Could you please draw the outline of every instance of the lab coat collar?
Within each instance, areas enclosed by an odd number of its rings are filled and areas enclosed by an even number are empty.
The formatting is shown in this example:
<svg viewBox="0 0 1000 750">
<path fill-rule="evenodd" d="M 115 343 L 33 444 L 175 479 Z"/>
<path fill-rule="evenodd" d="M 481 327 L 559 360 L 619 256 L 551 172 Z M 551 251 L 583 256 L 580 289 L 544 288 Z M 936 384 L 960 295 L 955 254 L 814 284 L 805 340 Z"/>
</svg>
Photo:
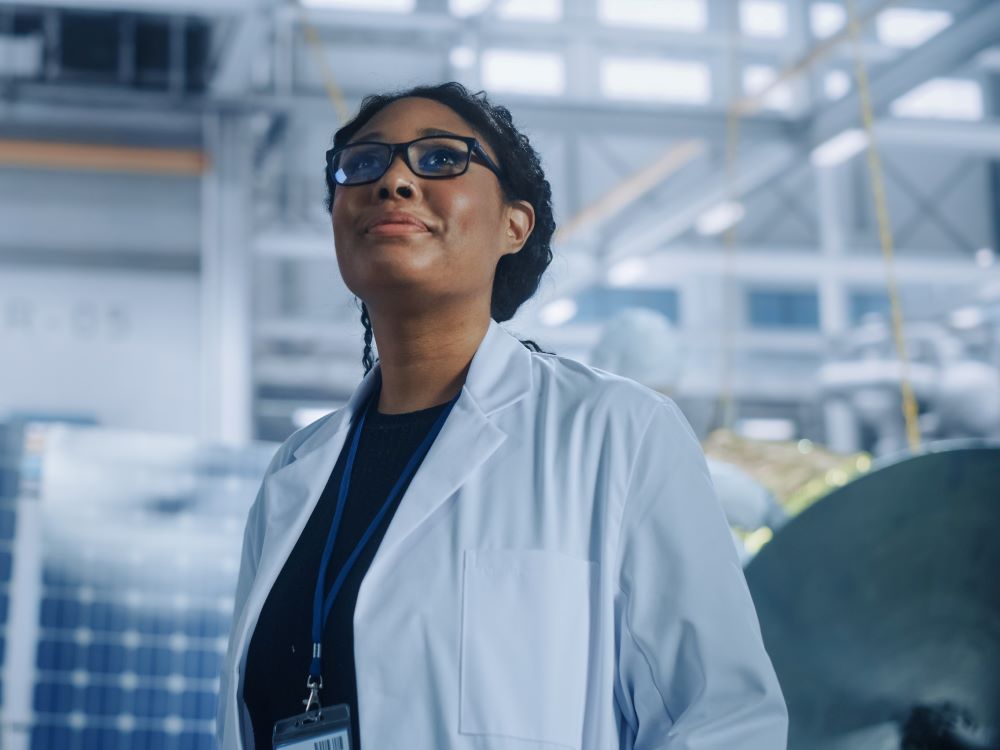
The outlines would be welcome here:
<svg viewBox="0 0 1000 750">
<path fill-rule="evenodd" d="M 470 364 L 465 383 L 457 401 L 404 495 L 368 572 L 368 578 L 376 578 L 386 558 L 471 476 L 507 438 L 507 434 L 489 418 L 493 413 L 531 394 L 533 378 L 530 352 L 512 335 L 492 320 Z M 375 384 L 377 364 L 363 379 L 343 408 L 325 417 L 325 421 L 293 452 L 294 460 L 267 477 L 268 495 L 267 524 L 270 529 L 285 529 L 289 534 L 272 534 L 273 545 L 265 538 L 261 564 L 280 567 L 290 550 L 286 546 L 298 536 L 321 495 L 350 431 L 355 415 L 363 408 Z"/>
<path fill-rule="evenodd" d="M 466 398 L 466 390 L 483 416 L 488 416 L 528 395 L 532 389 L 531 354 L 519 340 L 491 318 L 486 332 L 470 364 L 460 401 Z M 355 416 L 364 406 L 374 386 L 381 364 L 377 363 L 364 377 L 342 409 L 328 416 L 325 423 L 292 452 L 296 461 L 324 444 L 339 432 L 348 429 Z"/>
</svg>

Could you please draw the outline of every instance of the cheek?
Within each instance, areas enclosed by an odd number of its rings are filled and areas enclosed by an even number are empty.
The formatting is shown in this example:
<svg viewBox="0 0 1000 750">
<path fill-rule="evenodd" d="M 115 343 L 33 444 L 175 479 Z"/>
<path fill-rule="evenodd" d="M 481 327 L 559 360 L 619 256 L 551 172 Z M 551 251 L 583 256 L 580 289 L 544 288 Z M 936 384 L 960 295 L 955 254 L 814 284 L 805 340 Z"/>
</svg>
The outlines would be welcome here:
<svg viewBox="0 0 1000 750">
<path fill-rule="evenodd" d="M 353 225 L 353 218 L 354 214 L 351 208 L 349 201 L 343 194 L 339 193 L 334 195 L 334 200 L 331 209 L 331 221 L 335 243 L 345 245 L 351 243 L 351 235 L 350 230 Z"/>
<path fill-rule="evenodd" d="M 458 250 L 472 258 L 486 256 L 494 254 L 499 224 L 499 217 L 494 205 L 492 195 L 484 188 L 481 193 L 464 192 L 452 195 L 446 212 L 450 219 L 450 232 L 452 239 Z"/>
</svg>

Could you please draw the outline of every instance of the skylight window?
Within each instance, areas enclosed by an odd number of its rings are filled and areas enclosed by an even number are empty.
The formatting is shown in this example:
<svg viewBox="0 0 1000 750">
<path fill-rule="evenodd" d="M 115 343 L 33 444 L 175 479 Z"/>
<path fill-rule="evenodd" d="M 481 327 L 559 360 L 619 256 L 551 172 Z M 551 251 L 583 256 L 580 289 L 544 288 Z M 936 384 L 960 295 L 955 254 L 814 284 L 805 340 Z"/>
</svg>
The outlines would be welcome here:
<svg viewBox="0 0 1000 750">
<path fill-rule="evenodd" d="M 491 90 L 538 95 L 561 95 L 565 89 L 565 65 L 563 59 L 555 53 L 515 50 L 492 49 L 484 52 L 482 56 L 482 75 L 484 87 Z"/>
<path fill-rule="evenodd" d="M 331 8 L 360 11 L 408 13 L 414 10 L 416 0 L 300 0 L 305 7 L 322 8 Z"/>
<path fill-rule="evenodd" d="M 705 0 L 629 0 L 599 0 L 599 17 L 602 22 L 611 25 L 651 26 L 689 32 L 704 31 L 707 27 L 707 12 Z"/>
<path fill-rule="evenodd" d="M 951 24 L 952 16 L 949 12 L 941 10 L 910 8 L 890 8 L 878 14 L 876 21 L 877 34 L 882 43 L 891 46 L 906 48 L 919 46 Z"/>
<path fill-rule="evenodd" d="M 743 32 L 749 36 L 765 38 L 782 38 L 788 33 L 788 9 L 784 0 L 743 0 L 740 5 L 740 24 Z"/>
<path fill-rule="evenodd" d="M 810 9 L 810 21 L 813 34 L 818 38 L 827 38 L 839 32 L 846 25 L 846 10 L 842 4 L 831 2 L 814 2 Z"/>
<path fill-rule="evenodd" d="M 753 96 L 763 91 L 774 82 L 778 72 L 774 67 L 762 65 L 747 65 L 743 73 L 743 87 L 746 95 Z M 791 109 L 793 102 L 793 94 L 791 86 L 786 80 L 773 87 L 765 96 L 763 103 L 765 107 L 785 111 Z"/>
<path fill-rule="evenodd" d="M 493 2 L 489 0 L 449 0 L 449 8 L 453 15 L 460 17 L 466 17 L 480 14 L 492 6 L 499 17 L 504 19 L 548 22 L 559 20 L 562 12 L 562 0 L 497 0 Z"/>
<path fill-rule="evenodd" d="M 449 9 L 453 15 L 461 17 L 476 15 L 483 12 L 491 4 L 490 0 L 449 0 Z"/>
<path fill-rule="evenodd" d="M 600 79 L 601 91 L 606 97 L 614 99 L 650 100 L 688 104 L 705 104 L 711 99 L 711 78 L 707 65 L 694 61 L 628 58 L 607 58 L 601 62 Z"/>
<path fill-rule="evenodd" d="M 823 80 L 824 92 L 827 98 L 834 100 L 841 98 L 851 89 L 851 78 L 844 70 L 831 70 L 826 73 Z"/>
<path fill-rule="evenodd" d="M 921 84 L 893 102 L 891 106 L 892 114 L 898 117 L 929 118 L 963 120 L 982 120 L 984 111 L 983 93 L 981 87 L 977 82 L 965 79 L 935 78 Z"/>
<path fill-rule="evenodd" d="M 499 4 L 498 12 L 500 17 L 515 20 L 520 20 L 546 22 L 551 22 L 559 20 L 561 16 L 561 0 L 505 0 Z"/>
</svg>

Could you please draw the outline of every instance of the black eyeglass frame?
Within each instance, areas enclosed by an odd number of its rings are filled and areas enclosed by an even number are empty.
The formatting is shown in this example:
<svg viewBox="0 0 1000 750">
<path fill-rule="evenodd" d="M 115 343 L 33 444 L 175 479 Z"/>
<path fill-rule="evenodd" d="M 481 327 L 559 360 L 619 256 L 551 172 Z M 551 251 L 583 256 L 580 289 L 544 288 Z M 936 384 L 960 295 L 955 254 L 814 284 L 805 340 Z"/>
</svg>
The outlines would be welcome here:
<svg viewBox="0 0 1000 750">
<path fill-rule="evenodd" d="M 339 147 L 329 149 L 326 153 L 326 163 L 327 173 L 331 181 L 339 187 L 350 187 L 370 184 L 382 178 L 389 169 L 397 153 L 401 153 L 404 162 L 413 174 L 424 179 L 450 179 L 466 173 L 474 155 L 479 157 L 485 166 L 493 172 L 501 183 L 505 182 L 503 174 L 499 167 L 489 156 L 475 137 L 445 134 L 423 136 L 406 142 L 388 143 L 380 141 L 362 141 L 352 142 Z M 466 163 L 460 172 L 443 175 L 431 175 L 419 174 L 410 162 L 408 149 L 413 144 L 421 141 L 444 138 L 462 141 L 468 145 Z M 360 145 L 376 145 L 389 147 L 390 153 L 383 172 L 371 179 L 360 182 L 342 183 L 336 180 L 334 166 L 334 158 L 345 149 Z"/>
</svg>

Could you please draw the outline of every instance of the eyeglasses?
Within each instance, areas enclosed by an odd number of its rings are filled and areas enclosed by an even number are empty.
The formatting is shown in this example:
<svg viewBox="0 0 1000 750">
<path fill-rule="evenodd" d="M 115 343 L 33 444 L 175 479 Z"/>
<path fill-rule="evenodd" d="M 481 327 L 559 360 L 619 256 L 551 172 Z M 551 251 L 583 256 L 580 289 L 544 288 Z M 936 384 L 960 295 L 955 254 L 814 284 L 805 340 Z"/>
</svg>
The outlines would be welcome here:
<svg viewBox="0 0 1000 750">
<path fill-rule="evenodd" d="M 444 179 L 458 176 L 465 173 L 473 156 L 477 157 L 503 182 L 503 176 L 499 168 L 474 137 L 457 136 L 426 136 L 407 142 L 394 144 L 372 141 L 355 142 L 326 151 L 326 160 L 328 175 L 336 184 L 350 186 L 372 183 L 384 176 L 397 152 L 401 152 L 405 163 L 414 174 L 427 179 Z"/>
</svg>

